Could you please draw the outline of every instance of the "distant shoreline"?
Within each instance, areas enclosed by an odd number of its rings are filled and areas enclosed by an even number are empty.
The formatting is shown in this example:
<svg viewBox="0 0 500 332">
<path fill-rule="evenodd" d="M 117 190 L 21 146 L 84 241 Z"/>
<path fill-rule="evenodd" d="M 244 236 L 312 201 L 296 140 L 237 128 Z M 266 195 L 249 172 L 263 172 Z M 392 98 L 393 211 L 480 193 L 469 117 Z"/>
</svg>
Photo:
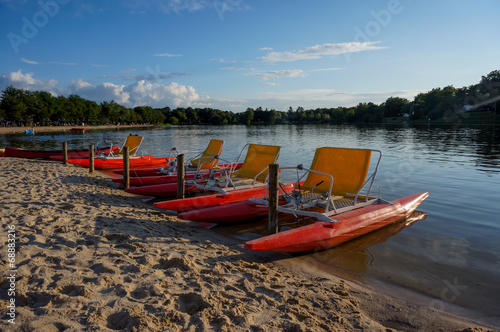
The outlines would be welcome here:
<svg viewBox="0 0 500 332">
<path fill-rule="evenodd" d="M 149 127 L 153 127 L 156 125 L 103 125 L 99 126 L 51 126 L 29 127 L 0 127 L 0 135 L 15 134 L 24 134 L 26 130 L 32 128 L 35 130 L 35 134 L 38 132 L 67 132 L 72 131 L 72 128 L 85 128 L 85 131 L 99 130 L 106 129 L 125 129 L 130 128 Z"/>
</svg>

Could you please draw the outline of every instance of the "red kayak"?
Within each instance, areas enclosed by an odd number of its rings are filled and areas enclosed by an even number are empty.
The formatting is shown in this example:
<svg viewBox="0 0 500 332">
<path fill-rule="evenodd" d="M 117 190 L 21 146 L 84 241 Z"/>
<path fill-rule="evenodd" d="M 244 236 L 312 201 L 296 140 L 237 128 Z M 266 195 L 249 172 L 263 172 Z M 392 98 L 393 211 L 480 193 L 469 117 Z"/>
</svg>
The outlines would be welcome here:
<svg viewBox="0 0 500 332">
<path fill-rule="evenodd" d="M 253 198 L 262 198 L 266 195 L 267 186 L 254 187 L 254 188 L 235 190 L 231 191 L 226 194 L 220 194 L 220 193 L 167 201 L 154 203 L 153 206 L 161 209 L 185 212 L 178 215 L 180 219 L 207 221 L 203 216 L 211 215 L 210 210 L 213 209 L 229 207 L 235 206 L 239 207 L 242 201 Z M 282 185 L 283 190 L 290 191 L 293 189 L 293 183 Z M 186 216 L 199 215 L 199 219 L 192 219 L 180 216 Z M 217 212 L 214 213 L 213 220 L 218 220 L 216 216 Z M 213 222 L 221 222 L 219 221 L 210 221 Z"/>
<path fill-rule="evenodd" d="M 26 150 L 14 148 L 5 148 L 5 157 L 13 157 L 35 159 L 51 159 L 51 157 L 58 157 L 63 158 L 63 150 L 42 151 L 30 150 Z M 88 149 L 86 150 L 68 150 L 68 159 L 73 158 L 88 157 L 89 153 Z M 95 153 L 100 153 L 109 154 L 110 148 L 106 149 L 100 150 Z M 116 151 L 121 148 L 118 146 L 113 146 L 111 151 Z"/>
<path fill-rule="evenodd" d="M 130 163 L 131 167 L 154 166 L 164 165 L 168 163 L 167 158 L 163 157 L 155 157 L 151 155 L 145 155 L 139 156 L 130 157 Z M 123 157 L 106 157 L 100 158 L 96 157 L 94 160 L 94 166 L 96 170 L 103 169 L 110 169 L 119 168 L 123 167 Z M 89 167 L 89 159 L 69 159 L 68 162 L 74 164 L 85 167 Z"/>
<path fill-rule="evenodd" d="M 307 252 L 323 250 L 334 247 L 340 244 L 365 234 L 407 217 L 428 197 L 428 193 L 424 192 L 391 201 L 389 204 L 382 202 L 356 209 L 343 213 L 334 216 L 336 222 L 318 221 L 312 224 L 304 226 L 256 239 L 245 243 L 245 249 L 259 251 L 282 252 Z"/>
</svg>

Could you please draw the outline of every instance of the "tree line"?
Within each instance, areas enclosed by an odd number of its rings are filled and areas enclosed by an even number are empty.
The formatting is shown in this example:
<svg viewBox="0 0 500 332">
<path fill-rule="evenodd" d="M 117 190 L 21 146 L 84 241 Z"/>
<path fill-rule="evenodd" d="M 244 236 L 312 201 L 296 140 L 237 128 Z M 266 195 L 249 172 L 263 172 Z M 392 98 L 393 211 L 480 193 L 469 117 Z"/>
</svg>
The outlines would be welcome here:
<svg viewBox="0 0 500 332">
<path fill-rule="evenodd" d="M 307 110 L 299 106 L 295 110 L 291 107 L 285 112 L 260 107 L 247 109 L 243 112 L 237 113 L 210 108 L 186 108 L 180 107 L 173 109 L 169 107 L 155 108 L 148 106 L 140 106 L 129 108 L 118 104 L 114 101 L 97 103 L 74 95 L 66 96 L 54 96 L 48 92 L 23 90 L 9 86 L 2 91 L 0 103 L 0 121 L 5 125 L 53 125 L 86 123 L 91 125 L 108 124 L 199 124 L 221 125 L 230 124 L 256 125 L 263 124 L 284 124 L 325 123 L 329 124 L 364 123 L 380 123 L 387 119 L 401 117 L 406 117 L 412 120 L 426 119 L 435 120 L 451 116 L 467 111 L 500 111 L 500 71 L 496 70 L 482 77 L 479 83 L 466 87 L 456 88 L 451 85 L 443 88 L 435 88 L 428 92 L 418 94 L 413 101 L 398 97 L 391 97 L 379 104 L 369 102 L 350 107 L 320 108 Z"/>
</svg>

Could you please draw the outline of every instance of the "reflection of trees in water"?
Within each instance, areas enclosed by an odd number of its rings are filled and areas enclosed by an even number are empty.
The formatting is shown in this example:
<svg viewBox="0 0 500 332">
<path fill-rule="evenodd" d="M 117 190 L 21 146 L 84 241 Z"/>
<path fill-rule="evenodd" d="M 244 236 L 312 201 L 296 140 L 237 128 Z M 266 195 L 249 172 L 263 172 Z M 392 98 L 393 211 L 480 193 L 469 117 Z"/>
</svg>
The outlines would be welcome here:
<svg viewBox="0 0 500 332">
<path fill-rule="evenodd" d="M 455 162 L 469 164 L 478 167 L 478 171 L 495 173 L 500 171 L 500 126 L 482 126 L 480 127 L 464 127 L 457 129 L 451 129 L 446 127 L 418 128 L 413 128 L 407 129 L 412 134 L 404 133 L 406 130 L 394 131 L 395 138 L 386 138 L 390 141 L 400 140 L 407 143 L 412 139 L 413 149 L 419 153 L 425 153 L 429 162 L 440 161 Z M 386 135 L 391 135 L 390 131 Z"/>
<path fill-rule="evenodd" d="M 498 173 L 500 170 L 500 127 L 492 126 L 481 130 L 478 135 L 477 153 L 476 166 L 480 168 L 478 170 L 486 172 L 493 172 L 490 168 L 496 168 Z"/>
</svg>

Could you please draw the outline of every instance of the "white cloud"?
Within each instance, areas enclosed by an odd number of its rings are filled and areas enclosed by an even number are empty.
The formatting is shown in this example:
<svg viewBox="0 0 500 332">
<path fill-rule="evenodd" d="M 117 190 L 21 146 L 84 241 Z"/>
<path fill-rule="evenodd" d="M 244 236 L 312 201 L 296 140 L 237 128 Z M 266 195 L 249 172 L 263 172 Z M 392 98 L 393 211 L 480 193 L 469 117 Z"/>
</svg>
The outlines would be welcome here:
<svg viewBox="0 0 500 332">
<path fill-rule="evenodd" d="M 175 107 L 182 106 L 189 106 L 201 100 L 200 96 L 198 95 L 193 87 L 187 86 L 172 82 L 166 85 L 157 83 L 153 83 L 142 80 L 128 86 L 126 90 L 131 94 L 131 103 L 135 106 L 139 105 L 160 106 L 164 106 L 171 105 Z"/>
<path fill-rule="evenodd" d="M 310 72 L 314 72 L 331 71 L 343 70 L 346 68 L 320 68 L 322 69 L 317 69 L 309 70 Z"/>
<path fill-rule="evenodd" d="M 45 63 L 37 62 L 39 61 L 30 60 L 25 58 L 21 58 L 21 61 L 28 64 L 39 65 L 67 65 L 71 66 L 78 65 L 75 63 L 67 62 L 53 61 Z M 97 66 L 99 65 L 94 65 Z"/>
<path fill-rule="evenodd" d="M 64 65 L 73 66 L 77 65 L 77 63 L 65 62 L 50 62 L 50 64 L 59 64 Z"/>
<path fill-rule="evenodd" d="M 150 0 L 146 1 L 142 0 L 128 0 L 124 3 L 135 10 L 140 10 L 144 9 L 165 12 L 174 12 L 178 13 L 185 10 L 192 12 L 201 10 L 212 5 L 212 1 L 202 0 Z"/>
<path fill-rule="evenodd" d="M 54 93 L 53 89 L 58 83 L 58 81 L 54 79 L 46 80 L 41 80 L 34 78 L 34 73 L 30 73 L 22 74 L 21 69 L 16 72 L 7 73 L 0 75 L 0 86 L 2 89 L 10 85 L 11 85 L 17 88 L 28 90 L 41 90 L 48 91 Z"/>
<path fill-rule="evenodd" d="M 239 61 L 233 60 L 228 60 L 221 58 L 211 58 L 210 61 L 212 61 L 222 63 L 236 63 Z"/>
<path fill-rule="evenodd" d="M 154 83 L 141 80 L 127 86 L 123 85 L 118 85 L 108 82 L 98 85 L 94 85 L 82 80 L 80 80 L 73 83 L 69 88 L 70 92 L 79 95 L 84 98 L 97 101 L 108 101 L 113 100 L 120 104 L 128 107 L 132 107 L 145 105 L 155 107 L 162 107 L 169 106 L 178 107 L 182 106 L 187 107 L 208 100 L 208 97 L 200 97 L 193 87 L 179 84 L 174 82 L 167 84 Z"/>
<path fill-rule="evenodd" d="M 336 107 L 340 106 L 345 107 L 355 106 L 359 103 L 366 102 L 372 102 L 378 104 L 385 101 L 390 97 L 399 97 L 411 100 L 418 94 L 424 92 L 423 90 L 395 90 L 375 92 L 341 92 L 331 89 L 300 89 L 281 92 L 265 92 L 261 94 L 261 103 L 267 105 L 274 105 L 271 107 L 277 107 L 291 103 L 302 106 L 306 108 L 327 107 Z"/>
<path fill-rule="evenodd" d="M 221 70 L 225 70 L 240 71 L 251 71 L 255 70 L 255 69 L 251 67 L 247 67 L 241 66 L 239 67 L 225 67 L 221 68 Z"/>
<path fill-rule="evenodd" d="M 21 62 L 22 61 L 29 64 L 39 64 L 39 62 L 26 59 L 27 58 L 21 58 Z"/>
<path fill-rule="evenodd" d="M 162 53 L 160 54 L 153 54 L 153 56 L 160 57 L 181 57 L 182 55 L 183 54 L 178 54 L 166 53 Z"/>
<path fill-rule="evenodd" d="M 308 76 L 301 70 L 275 70 L 277 71 L 273 71 L 257 72 L 252 74 L 263 79 L 264 80 L 281 78 L 285 77 L 289 78 L 300 77 Z"/>
<path fill-rule="evenodd" d="M 319 59 L 325 56 L 330 56 L 363 51 L 384 49 L 384 47 L 377 46 L 375 45 L 381 42 L 375 41 L 373 42 L 354 42 L 330 44 L 329 43 L 320 45 L 311 46 L 298 50 L 278 52 L 271 52 L 259 59 L 265 62 L 289 62 L 303 60 Z"/>
<path fill-rule="evenodd" d="M 116 85 L 112 83 L 106 82 L 96 86 L 88 82 L 81 80 L 79 80 L 70 85 L 69 89 L 72 94 L 76 94 L 83 98 L 92 100 L 97 101 L 109 101 L 113 100 L 119 104 L 125 105 L 130 102 L 130 94 L 125 91 L 125 85 Z"/>
<path fill-rule="evenodd" d="M 129 107 L 134 107 L 140 105 L 146 105 L 154 107 L 160 107 L 171 106 L 175 107 L 202 106 L 207 106 L 210 102 L 209 96 L 200 96 L 192 86 L 188 86 L 173 82 L 167 84 L 163 84 L 155 82 L 150 82 L 143 79 L 128 85 L 118 85 L 110 82 L 106 82 L 96 85 L 81 79 L 73 82 L 66 88 L 56 88 L 58 81 L 53 79 L 49 80 L 40 80 L 34 77 L 34 73 L 28 73 L 24 74 L 20 70 L 16 72 L 6 73 L 0 75 L 0 90 L 10 85 L 16 88 L 28 90 L 36 90 L 47 91 L 55 95 L 64 95 L 75 94 L 87 99 L 99 102 L 113 100 L 119 104 Z"/>
</svg>

